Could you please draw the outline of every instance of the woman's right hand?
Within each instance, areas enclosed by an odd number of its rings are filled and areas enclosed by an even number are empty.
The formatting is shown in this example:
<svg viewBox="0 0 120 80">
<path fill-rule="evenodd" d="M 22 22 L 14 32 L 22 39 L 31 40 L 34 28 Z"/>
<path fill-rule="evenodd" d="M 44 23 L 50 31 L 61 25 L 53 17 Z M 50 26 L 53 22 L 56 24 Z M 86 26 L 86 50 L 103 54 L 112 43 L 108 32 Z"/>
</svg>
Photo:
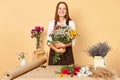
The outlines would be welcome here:
<svg viewBox="0 0 120 80">
<path fill-rule="evenodd" d="M 61 43 L 63 42 L 58 41 L 57 40 L 54 44 L 56 48 L 65 48 L 65 44 Z"/>
<path fill-rule="evenodd" d="M 54 45 L 57 49 L 61 48 L 61 44 L 60 44 L 56 41 L 54 44 Z"/>
</svg>

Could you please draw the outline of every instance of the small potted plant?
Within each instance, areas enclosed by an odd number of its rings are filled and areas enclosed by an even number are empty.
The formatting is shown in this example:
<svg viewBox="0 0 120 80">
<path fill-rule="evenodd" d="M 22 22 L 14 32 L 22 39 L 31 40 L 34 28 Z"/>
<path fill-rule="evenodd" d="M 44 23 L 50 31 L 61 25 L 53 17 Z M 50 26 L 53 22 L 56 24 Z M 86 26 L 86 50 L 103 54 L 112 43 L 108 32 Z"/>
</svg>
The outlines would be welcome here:
<svg viewBox="0 0 120 80">
<path fill-rule="evenodd" d="M 91 46 L 88 50 L 89 55 L 93 57 L 94 59 L 94 67 L 98 67 L 97 66 L 101 67 L 105 67 L 105 59 L 104 61 L 105 57 L 110 50 L 111 49 L 107 42 L 103 42 L 103 43 L 100 42 L 95 45 Z M 97 60 L 96 61 L 96 59 L 97 59 Z M 99 62 L 98 63 L 98 61 L 99 61 Z"/>
</svg>

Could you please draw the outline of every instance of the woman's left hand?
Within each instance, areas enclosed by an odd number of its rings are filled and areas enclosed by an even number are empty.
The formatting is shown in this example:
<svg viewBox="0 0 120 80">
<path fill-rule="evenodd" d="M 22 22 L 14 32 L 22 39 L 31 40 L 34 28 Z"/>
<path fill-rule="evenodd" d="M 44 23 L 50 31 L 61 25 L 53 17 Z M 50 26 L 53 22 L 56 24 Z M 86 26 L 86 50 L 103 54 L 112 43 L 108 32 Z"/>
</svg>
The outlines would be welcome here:
<svg viewBox="0 0 120 80">
<path fill-rule="evenodd" d="M 64 54 L 66 52 L 66 48 L 59 48 L 54 51 L 61 54 Z"/>
</svg>

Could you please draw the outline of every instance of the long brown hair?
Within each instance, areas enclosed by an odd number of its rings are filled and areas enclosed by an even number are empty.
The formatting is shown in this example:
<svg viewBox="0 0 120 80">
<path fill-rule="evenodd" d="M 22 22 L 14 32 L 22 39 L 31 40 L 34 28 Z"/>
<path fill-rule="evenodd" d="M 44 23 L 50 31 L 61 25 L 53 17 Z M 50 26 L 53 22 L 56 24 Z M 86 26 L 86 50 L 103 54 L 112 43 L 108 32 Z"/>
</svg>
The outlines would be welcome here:
<svg viewBox="0 0 120 80">
<path fill-rule="evenodd" d="M 69 13 L 69 12 L 67 4 L 64 2 L 59 2 L 56 7 L 55 15 L 54 19 L 55 21 L 59 21 L 58 8 L 60 4 L 64 4 L 66 7 L 66 16 L 65 14 L 66 22 L 67 22 L 72 19 L 70 18 Z"/>
</svg>

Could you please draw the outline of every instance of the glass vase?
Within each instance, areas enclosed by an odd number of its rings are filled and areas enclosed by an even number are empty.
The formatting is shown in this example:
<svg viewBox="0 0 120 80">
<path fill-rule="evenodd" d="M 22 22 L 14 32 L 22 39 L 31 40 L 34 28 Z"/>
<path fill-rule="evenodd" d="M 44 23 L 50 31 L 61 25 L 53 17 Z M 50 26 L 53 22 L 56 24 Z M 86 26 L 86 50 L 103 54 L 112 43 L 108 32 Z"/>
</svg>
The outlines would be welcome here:
<svg viewBox="0 0 120 80">
<path fill-rule="evenodd" d="M 40 47 L 40 38 L 36 38 L 36 49 L 39 49 Z"/>
</svg>

